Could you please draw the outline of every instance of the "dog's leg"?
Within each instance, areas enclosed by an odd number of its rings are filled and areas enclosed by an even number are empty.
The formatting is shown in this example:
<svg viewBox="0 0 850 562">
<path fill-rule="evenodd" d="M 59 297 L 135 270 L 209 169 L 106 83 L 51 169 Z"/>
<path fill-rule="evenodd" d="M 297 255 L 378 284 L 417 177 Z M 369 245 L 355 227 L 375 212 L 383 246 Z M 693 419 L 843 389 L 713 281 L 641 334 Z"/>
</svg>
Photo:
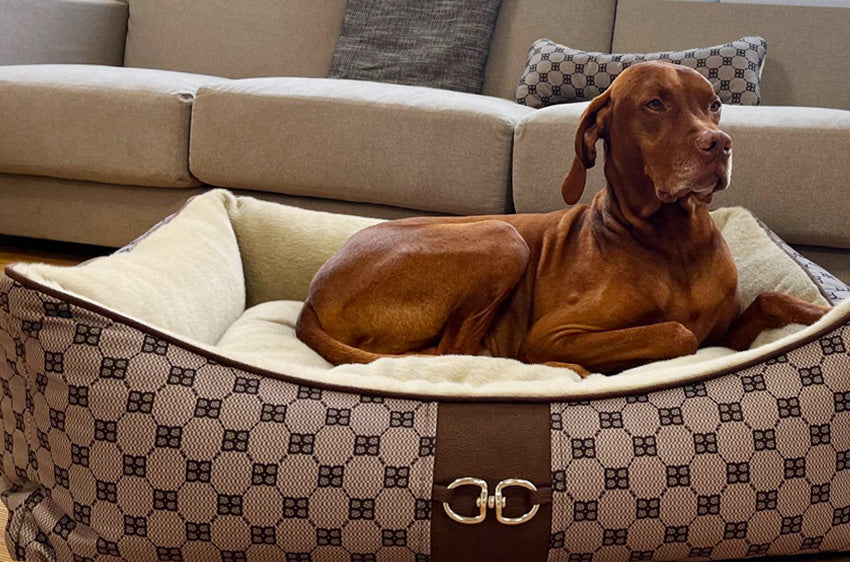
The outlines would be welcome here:
<svg viewBox="0 0 850 562">
<path fill-rule="evenodd" d="M 775 292 L 766 292 L 759 295 L 733 323 L 719 345 L 742 351 L 748 349 L 763 330 L 774 328 L 779 328 L 793 323 L 809 325 L 820 319 L 830 308 L 813 304 L 783 293 Z"/>
<path fill-rule="evenodd" d="M 695 353 L 699 344 L 693 333 L 679 322 L 668 322 L 608 331 L 592 331 L 586 326 L 567 325 L 559 315 L 550 315 L 535 323 L 523 344 L 520 354 L 520 360 L 533 363 L 560 363 L 577 364 L 587 371 L 604 373 L 631 367 L 651 361 L 664 360 Z"/>
<path fill-rule="evenodd" d="M 485 308 L 467 316 L 456 313 L 449 321 L 435 350 L 435 354 L 439 355 L 458 354 L 474 355 L 479 352 L 481 341 L 491 324 L 498 306 L 507 294 L 506 292 L 495 300 L 487 304 Z"/>
<path fill-rule="evenodd" d="M 379 357 L 419 354 L 478 354 L 483 337 L 492 323 L 501 302 L 508 297 L 524 274 L 529 260 L 528 245 L 516 229 L 508 223 L 497 220 L 442 224 L 431 221 L 402 220 L 375 225 L 356 234 L 318 272 L 311 285 L 308 301 L 316 319 L 306 316 L 297 335 L 334 364 L 369 361 Z M 369 353 L 350 352 L 352 347 Z M 328 340 L 334 340 L 342 345 L 330 345 Z M 313 324 L 321 326 L 321 331 L 311 328 Z"/>
<path fill-rule="evenodd" d="M 572 363 L 567 363 L 556 361 L 548 361 L 543 364 L 551 367 L 564 368 L 569 369 L 577 373 L 581 378 L 585 378 L 591 375 L 592 373 L 580 365 Z"/>
<path fill-rule="evenodd" d="M 514 259 L 509 261 L 502 260 L 500 268 L 478 273 L 478 283 L 472 285 L 473 291 L 468 294 L 463 303 L 451 316 L 447 322 L 444 331 L 434 353 L 439 355 L 456 354 L 476 355 L 480 352 L 483 338 L 490 328 L 502 304 L 514 290 L 525 271 L 527 264 L 526 260 Z"/>
</svg>

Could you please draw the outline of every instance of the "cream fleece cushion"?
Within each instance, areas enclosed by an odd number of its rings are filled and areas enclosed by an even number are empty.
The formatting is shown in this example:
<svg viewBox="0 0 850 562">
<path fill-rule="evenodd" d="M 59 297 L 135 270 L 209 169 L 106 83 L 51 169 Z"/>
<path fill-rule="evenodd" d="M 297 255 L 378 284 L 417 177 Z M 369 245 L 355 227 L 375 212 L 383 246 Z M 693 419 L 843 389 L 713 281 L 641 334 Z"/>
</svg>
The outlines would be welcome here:
<svg viewBox="0 0 850 562">
<path fill-rule="evenodd" d="M 88 298 L 108 308 L 180 336 L 188 340 L 210 345 L 215 344 L 232 323 L 245 311 L 245 285 L 238 243 L 227 211 L 237 200 L 218 192 L 193 198 L 179 214 L 163 221 L 156 229 L 110 256 L 94 259 L 72 268 L 41 265 L 21 266 L 17 268 L 57 289 Z"/>
<path fill-rule="evenodd" d="M 793 326 L 764 334 L 751 350 L 738 353 L 722 348 L 702 349 L 695 355 L 647 365 L 612 376 L 594 375 L 582 380 L 572 371 L 499 358 L 462 356 L 384 358 L 367 365 L 332 366 L 293 335 L 303 296 L 316 269 L 352 234 L 375 220 L 311 211 L 240 197 L 218 190 L 193 199 L 182 212 L 123 252 L 70 269 L 43 264 L 17 265 L 14 269 L 27 277 L 100 304 L 217 354 L 306 381 L 350 386 L 378 392 L 418 393 L 439 396 L 526 397 L 588 397 L 614 391 L 634 390 L 661 382 L 684 384 L 695 377 L 723 369 L 730 369 L 806 337 L 819 327 L 850 318 L 850 301 L 843 303 L 812 327 Z M 769 239 L 755 219 L 744 209 L 720 209 L 712 215 L 730 245 L 739 270 L 741 301 L 746 305 L 764 290 L 781 290 L 820 304 L 827 304 L 805 272 Z"/>
</svg>

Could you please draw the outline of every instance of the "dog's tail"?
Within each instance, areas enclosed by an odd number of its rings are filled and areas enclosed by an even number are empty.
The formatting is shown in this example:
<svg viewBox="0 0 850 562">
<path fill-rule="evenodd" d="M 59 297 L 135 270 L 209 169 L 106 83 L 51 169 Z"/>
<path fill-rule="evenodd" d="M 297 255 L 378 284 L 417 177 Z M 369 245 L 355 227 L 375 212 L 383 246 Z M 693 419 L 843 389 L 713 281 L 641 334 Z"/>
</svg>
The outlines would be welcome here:
<svg viewBox="0 0 850 562">
<path fill-rule="evenodd" d="M 393 356 L 369 352 L 346 344 L 334 338 L 323 329 L 317 314 L 308 300 L 301 311 L 296 324 L 296 336 L 334 365 L 350 363 L 369 363 L 383 357 L 395 357 Z"/>
</svg>

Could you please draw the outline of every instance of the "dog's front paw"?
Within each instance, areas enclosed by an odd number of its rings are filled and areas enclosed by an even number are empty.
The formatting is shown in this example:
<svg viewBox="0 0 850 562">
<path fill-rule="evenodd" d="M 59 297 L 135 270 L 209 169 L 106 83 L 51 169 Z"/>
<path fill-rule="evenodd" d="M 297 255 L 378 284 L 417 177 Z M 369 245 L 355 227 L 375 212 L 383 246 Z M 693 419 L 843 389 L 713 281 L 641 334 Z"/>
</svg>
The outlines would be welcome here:
<svg viewBox="0 0 850 562">
<path fill-rule="evenodd" d="M 819 320 L 831 310 L 831 307 L 818 305 L 814 305 L 815 309 L 810 315 L 808 319 L 810 319 L 809 325 L 813 324 Z"/>
<path fill-rule="evenodd" d="M 560 362 L 556 361 L 548 361 L 543 364 L 548 366 L 569 369 L 573 371 L 578 374 L 582 378 L 586 378 L 592 373 L 581 366 L 577 364 Z"/>
</svg>

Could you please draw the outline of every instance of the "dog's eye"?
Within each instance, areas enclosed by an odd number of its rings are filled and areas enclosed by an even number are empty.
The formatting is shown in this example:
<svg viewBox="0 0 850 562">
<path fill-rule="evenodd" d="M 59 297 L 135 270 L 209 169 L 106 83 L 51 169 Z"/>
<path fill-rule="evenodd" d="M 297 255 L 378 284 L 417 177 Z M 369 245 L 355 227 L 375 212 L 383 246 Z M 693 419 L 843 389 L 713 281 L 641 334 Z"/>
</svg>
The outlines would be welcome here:
<svg viewBox="0 0 850 562">
<path fill-rule="evenodd" d="M 657 112 L 663 111 L 665 108 L 664 104 L 658 99 L 654 99 L 646 103 L 646 107 L 651 110 Z"/>
<path fill-rule="evenodd" d="M 718 100 L 714 100 L 710 106 L 710 111 L 712 112 L 716 112 L 720 110 L 721 106 L 721 102 Z"/>
</svg>

